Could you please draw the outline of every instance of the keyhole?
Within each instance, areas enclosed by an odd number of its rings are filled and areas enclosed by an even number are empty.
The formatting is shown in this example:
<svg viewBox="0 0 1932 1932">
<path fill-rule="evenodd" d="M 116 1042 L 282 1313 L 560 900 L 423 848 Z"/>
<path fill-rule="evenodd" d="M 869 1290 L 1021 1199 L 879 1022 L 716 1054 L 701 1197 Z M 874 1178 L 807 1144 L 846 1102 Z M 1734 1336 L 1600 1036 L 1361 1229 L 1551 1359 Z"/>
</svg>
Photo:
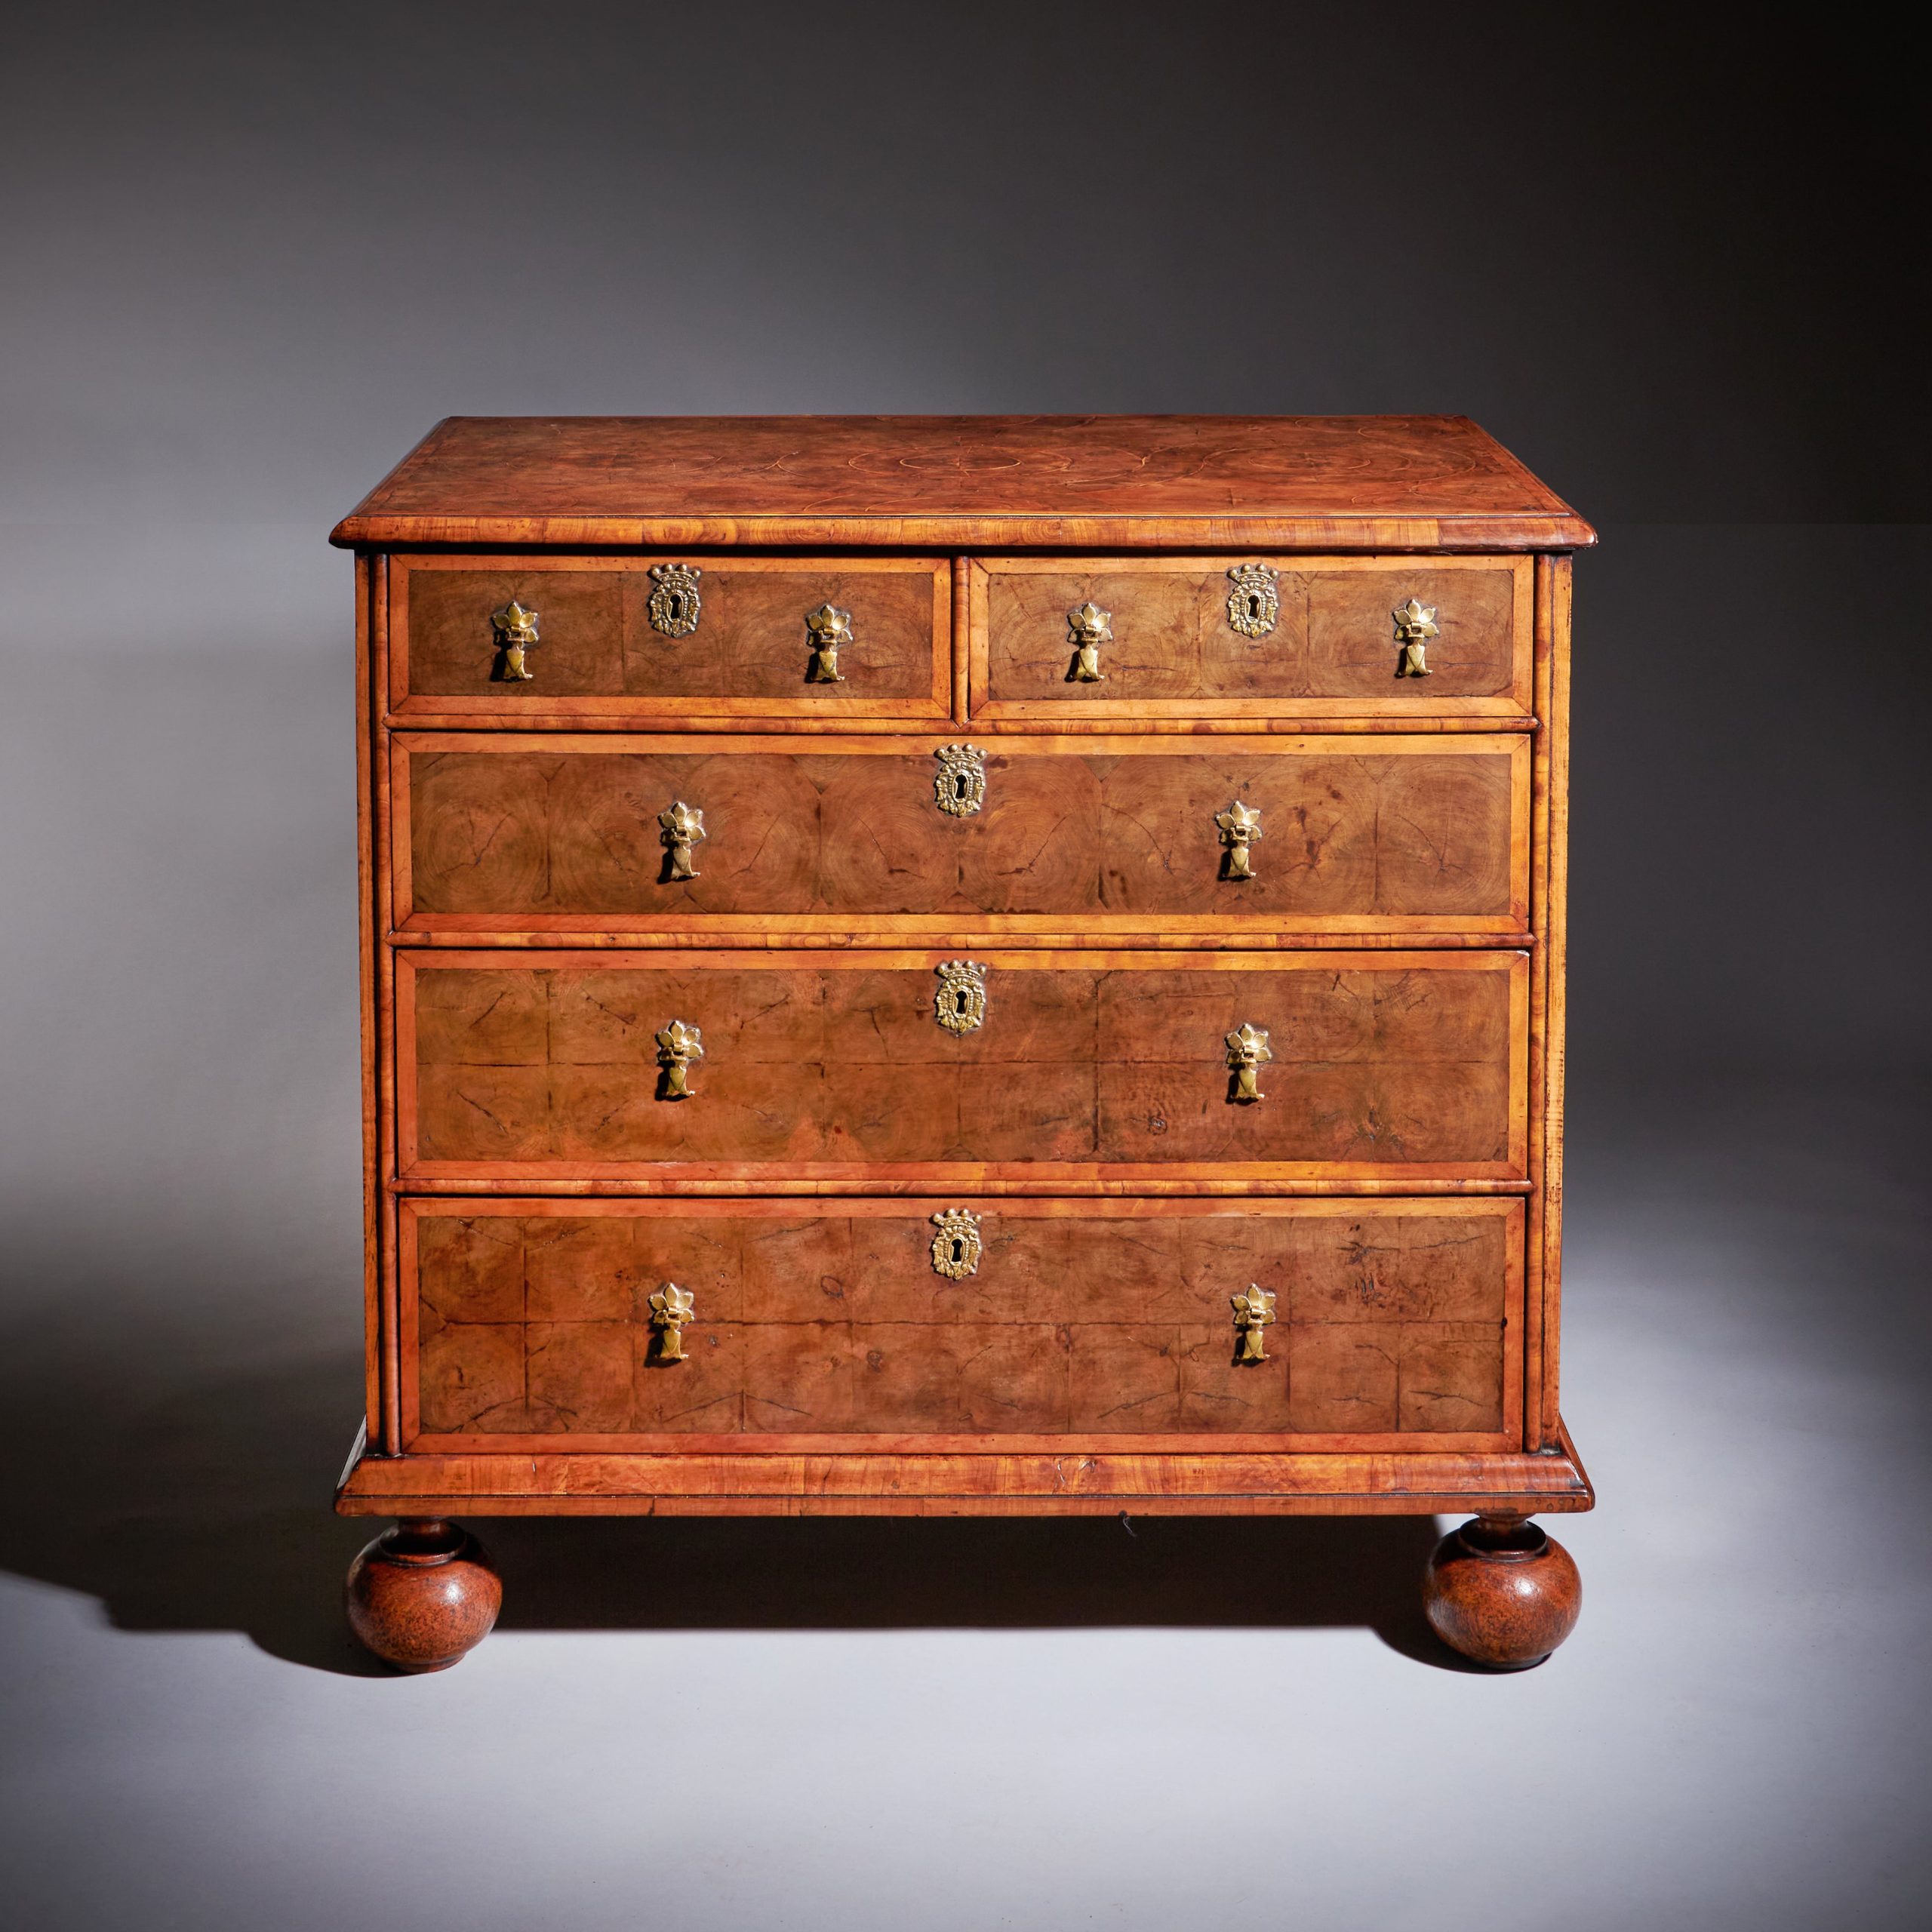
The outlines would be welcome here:
<svg viewBox="0 0 1932 1932">
<path fill-rule="evenodd" d="M 1258 593 L 1250 592 L 1247 600 L 1247 611 L 1251 619 L 1258 619 L 1261 607 Z"/>
<path fill-rule="evenodd" d="M 951 1244 L 950 1258 L 955 1265 L 963 1264 L 965 1252 L 963 1240 L 955 1237 Z"/>
<path fill-rule="evenodd" d="M 670 620 L 674 624 L 681 621 L 682 612 L 682 601 L 681 594 L 673 593 L 669 600 L 668 606 Z"/>
<path fill-rule="evenodd" d="M 955 1008 L 956 1015 L 964 1017 L 969 1009 L 968 996 L 963 989 L 955 989 Z"/>
<path fill-rule="evenodd" d="M 968 792 L 968 782 L 964 774 L 955 772 L 952 781 L 955 801 L 964 801 Z"/>
</svg>

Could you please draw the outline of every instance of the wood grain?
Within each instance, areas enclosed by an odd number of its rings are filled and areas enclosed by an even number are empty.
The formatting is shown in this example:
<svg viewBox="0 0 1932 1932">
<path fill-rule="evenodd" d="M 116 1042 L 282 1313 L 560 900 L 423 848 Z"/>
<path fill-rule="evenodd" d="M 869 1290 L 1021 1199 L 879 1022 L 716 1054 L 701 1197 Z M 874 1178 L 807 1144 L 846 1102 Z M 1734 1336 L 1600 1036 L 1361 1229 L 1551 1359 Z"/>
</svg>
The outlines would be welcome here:
<svg viewBox="0 0 1932 1932">
<path fill-rule="evenodd" d="M 1519 1512 L 1483 1515 L 1451 1532 L 1440 1541 L 1426 1570 L 1423 1596 L 1426 1615 L 1438 1636 L 1459 1653 L 1491 1670 L 1512 1671 L 1530 1668 L 1544 1661 L 1572 1632 L 1581 1609 L 1580 1578 L 1570 1553 L 1538 1526 L 1524 1522 Z"/>
<path fill-rule="evenodd" d="M 390 703 L 392 712 L 515 723 L 543 713 L 568 719 L 582 712 L 677 722 L 694 706 L 761 716 L 838 718 L 853 714 L 945 719 L 952 706 L 950 565 L 942 558 L 755 558 L 684 552 L 676 559 L 701 568 L 702 613 L 697 632 L 675 639 L 657 633 L 648 619 L 653 558 L 425 556 L 392 560 Z M 851 612 L 853 641 L 840 651 L 841 684 L 811 684 L 806 614 L 828 602 Z M 537 612 L 541 641 L 528 651 L 528 681 L 505 678 L 491 617 L 513 598 Z"/>
<path fill-rule="evenodd" d="M 1198 1203 L 1155 1216 L 1141 1203 L 982 1202 L 978 1272 L 955 1282 L 931 1267 L 933 1201 L 673 1204 L 406 1203 L 404 1210 L 405 1428 L 414 1449 L 465 1446 L 630 1448 L 660 1435 L 667 1447 L 725 1447 L 746 1434 L 792 1449 L 847 1433 L 915 1438 L 931 1447 L 1069 1434 L 1101 1449 L 1141 1438 L 1304 1436 L 1314 1445 L 1364 1447 L 1424 1434 L 1455 1447 L 1510 1447 L 1518 1427 L 1511 1326 L 1521 1306 L 1523 1204 L 1493 1201 L 1271 1202 L 1264 1212 Z M 697 1306 L 681 1363 L 661 1361 L 645 1301 L 667 1280 L 692 1291 Z M 1229 1297 L 1257 1284 L 1278 1294 L 1266 1361 L 1238 1366 Z"/>
<path fill-rule="evenodd" d="M 378 1117 L 378 1156 L 385 1201 L 377 1226 L 380 1321 L 375 1338 L 383 1407 L 377 1445 L 392 1454 L 399 1449 L 399 1307 L 396 1269 L 397 1078 L 395 955 L 392 948 L 379 948 L 375 967 L 374 1041 L 365 1039 L 365 1053 L 374 1052 Z M 395 811 L 390 790 L 390 763 L 380 741 L 372 747 L 371 771 L 375 790 L 371 825 L 374 930 L 380 934 L 392 931 Z M 376 558 L 372 696 L 386 688 L 389 664 L 390 559 Z"/>
<path fill-rule="evenodd" d="M 1051 721 L 1064 715 L 1129 718 L 1460 712 L 1497 718 L 1521 718 L 1529 712 L 1533 582 L 1529 559 L 1386 558 L 1313 559 L 1276 555 L 1280 614 L 1270 634 L 1251 639 L 1229 623 L 1229 567 L 1256 559 L 1232 557 L 1137 558 L 1013 557 L 974 559 L 969 584 L 968 641 L 973 716 Z M 1428 643 L 1429 678 L 1399 678 L 1392 611 L 1413 596 L 1435 609 L 1441 635 Z M 1100 646 L 1101 682 L 1072 681 L 1068 613 L 1091 601 L 1111 614 L 1112 641 Z"/>
<path fill-rule="evenodd" d="M 381 1341 L 383 1329 L 379 1228 L 385 1204 L 385 1175 L 380 1156 L 377 1072 L 378 1059 L 375 1000 L 378 931 L 387 928 L 388 919 L 377 920 L 373 815 L 375 810 L 374 766 L 386 749 L 376 739 L 374 632 L 379 562 L 359 555 L 355 560 L 353 660 L 357 844 L 357 892 L 363 1226 L 365 1429 L 380 1441 L 382 1427 Z"/>
<path fill-rule="evenodd" d="M 1595 540 L 1589 525 L 1476 425 L 1454 417 L 1111 417 L 447 418 L 334 531 L 337 544 L 891 545 L 958 547 L 1048 546 L 1504 550 L 1583 546 Z"/>
<path fill-rule="evenodd" d="M 1057 1449 L 1031 1452 L 774 1454 L 768 1448 L 728 1454 L 479 1453 L 361 1458 L 347 1473 L 335 1506 L 343 1515 L 394 1515 L 433 1511 L 474 1515 L 1348 1515 L 1571 1512 L 1593 1507 L 1595 1491 L 1566 1432 L 1555 1452 L 1234 1451 L 1163 1452 L 1149 1444 L 1121 1454 Z"/>
<path fill-rule="evenodd" d="M 1552 558 L 1548 566 L 1551 609 L 1550 802 L 1545 913 L 1547 1008 L 1544 1042 L 1545 1092 L 1541 1125 L 1545 1149 L 1540 1238 L 1540 1438 L 1545 1444 L 1555 1441 L 1561 1426 L 1558 1411 L 1566 1077 L 1567 949 L 1569 724 L 1572 575 L 1569 558 Z"/>
<path fill-rule="evenodd" d="M 789 750 L 758 738 L 570 737 L 397 734 L 394 736 L 396 902 L 402 932 L 778 936 L 792 931 L 878 937 L 972 931 L 1168 931 L 1192 937 L 1251 934 L 1272 945 L 1297 932 L 1521 937 L 1528 924 L 1530 743 L 1523 737 L 1238 739 L 1202 751 L 1180 740 L 1035 738 L 989 749 L 986 804 L 975 816 L 952 818 L 936 808 L 934 744 L 830 737 Z M 706 829 L 694 880 L 673 881 L 657 814 L 676 799 L 700 808 Z M 1252 880 L 1232 880 L 1215 815 L 1238 798 L 1262 814 Z"/>
<path fill-rule="evenodd" d="M 401 1177 L 405 1181 L 920 1180 L 962 1184 L 1013 1174 L 1059 1181 L 1391 1177 L 1517 1180 L 1525 1177 L 1528 960 L 1518 952 L 1217 955 L 1187 963 L 1133 953 L 990 954 L 986 1023 L 956 1036 L 935 1022 L 937 954 L 464 954 L 398 955 Z M 654 1035 L 675 1017 L 700 1027 L 708 1046 L 691 1102 L 660 1099 Z M 1273 1054 L 1260 1105 L 1234 1105 L 1223 1038 L 1248 1020 L 1270 1031 Z"/>
</svg>

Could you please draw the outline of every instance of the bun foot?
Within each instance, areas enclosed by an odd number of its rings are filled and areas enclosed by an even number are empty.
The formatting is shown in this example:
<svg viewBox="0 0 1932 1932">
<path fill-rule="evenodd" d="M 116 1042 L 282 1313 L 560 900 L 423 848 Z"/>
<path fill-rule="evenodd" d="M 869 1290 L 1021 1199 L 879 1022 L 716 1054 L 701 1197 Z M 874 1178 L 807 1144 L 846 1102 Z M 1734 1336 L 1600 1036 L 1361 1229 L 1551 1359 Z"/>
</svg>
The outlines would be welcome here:
<svg viewBox="0 0 1932 1932">
<path fill-rule="evenodd" d="M 349 1566 L 346 1589 L 346 1617 L 355 1635 L 372 1653 L 401 1672 L 421 1674 L 448 1669 L 481 1641 L 494 1626 L 501 1606 L 501 1583 L 483 1546 L 471 1534 L 446 1520 L 405 1518 L 365 1546 Z"/>
<path fill-rule="evenodd" d="M 1444 1537 L 1431 1557 L 1423 1581 L 1424 1604 L 1429 1621 L 1442 1641 L 1467 1658 L 1494 1670 L 1519 1670 L 1540 1663 L 1569 1635 L 1578 1618 L 1581 1595 L 1580 1573 L 1567 1552 L 1537 1525 L 1520 1517 L 1484 1515 Z"/>
</svg>

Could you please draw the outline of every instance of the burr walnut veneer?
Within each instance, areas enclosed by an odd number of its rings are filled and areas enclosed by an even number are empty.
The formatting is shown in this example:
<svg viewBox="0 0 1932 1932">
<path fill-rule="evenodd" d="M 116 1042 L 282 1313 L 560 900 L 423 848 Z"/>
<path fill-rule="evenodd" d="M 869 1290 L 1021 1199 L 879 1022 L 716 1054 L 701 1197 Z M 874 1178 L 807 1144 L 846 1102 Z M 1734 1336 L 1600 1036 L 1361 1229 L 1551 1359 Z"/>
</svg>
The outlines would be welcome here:
<svg viewBox="0 0 1932 1932">
<path fill-rule="evenodd" d="M 1569 558 L 1589 528 L 1466 420 L 1122 418 L 454 420 L 442 423 L 335 532 L 356 553 L 367 1183 L 368 1414 L 337 1506 L 400 1520 L 357 1559 L 350 1610 L 365 1640 L 405 1669 L 451 1663 L 488 1629 L 500 1586 L 458 1513 L 1471 1512 L 1431 1564 L 1426 1596 L 1438 1631 L 1492 1665 L 1538 1661 L 1574 1620 L 1574 1565 L 1527 1518 L 1592 1500 L 1557 1411 Z"/>
</svg>

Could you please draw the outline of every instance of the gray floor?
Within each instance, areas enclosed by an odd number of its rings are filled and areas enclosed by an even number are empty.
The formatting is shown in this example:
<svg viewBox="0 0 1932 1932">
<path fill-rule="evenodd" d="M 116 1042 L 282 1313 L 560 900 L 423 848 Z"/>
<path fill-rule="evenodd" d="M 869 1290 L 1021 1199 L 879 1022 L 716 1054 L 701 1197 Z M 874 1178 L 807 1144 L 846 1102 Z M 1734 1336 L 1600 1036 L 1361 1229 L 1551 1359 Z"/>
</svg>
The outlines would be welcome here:
<svg viewBox="0 0 1932 1932">
<path fill-rule="evenodd" d="M 1548 1667 L 1501 1680 L 1459 1670 L 1420 1623 L 1414 1584 L 1434 1527 L 1424 1523 L 598 1524 L 486 1526 L 509 1581 L 500 1632 L 454 1673 L 413 1682 L 373 1674 L 336 1620 L 339 1574 L 364 1532 L 324 1508 L 359 1396 L 346 671 L 328 632 L 320 639 L 212 636 L 205 649 L 34 657 L 11 672 L 0 792 L 8 826 L 5 1343 L 0 1370 L 9 1494 L 0 1540 L 5 1921 L 28 1927 L 633 1928 L 1283 1927 L 1907 1927 L 1924 1924 L 1927 1634 L 1925 1091 L 1913 1082 L 1636 1081 L 1598 1051 L 1576 1081 L 1564 1408 L 1604 1503 L 1560 1530 L 1586 1579 L 1582 1627 Z M 333 609 L 340 573 L 303 531 L 285 542 L 244 531 L 215 559 L 238 608 Z M 163 544 L 125 575 L 125 625 L 174 594 L 177 565 Z M 236 580 L 315 561 L 314 585 Z M 29 630 L 40 577 L 15 558 Z"/>
</svg>

